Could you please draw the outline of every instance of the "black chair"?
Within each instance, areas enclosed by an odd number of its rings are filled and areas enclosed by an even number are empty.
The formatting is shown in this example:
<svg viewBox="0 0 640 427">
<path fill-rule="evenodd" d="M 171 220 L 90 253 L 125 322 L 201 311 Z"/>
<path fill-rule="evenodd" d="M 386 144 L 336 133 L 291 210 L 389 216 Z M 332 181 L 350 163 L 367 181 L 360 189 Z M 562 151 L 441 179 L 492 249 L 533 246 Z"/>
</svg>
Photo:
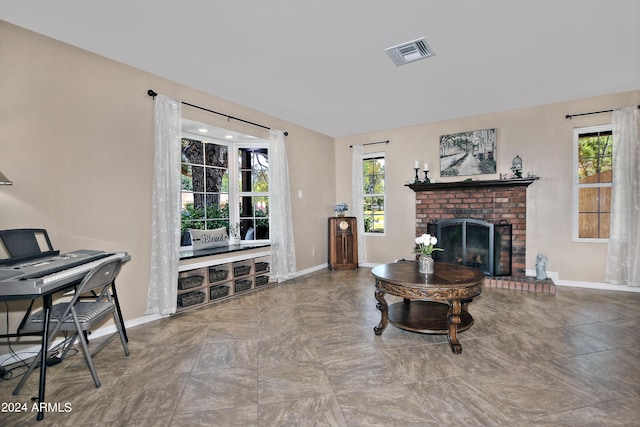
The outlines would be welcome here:
<svg viewBox="0 0 640 427">
<path fill-rule="evenodd" d="M 111 296 L 111 288 L 120 270 L 122 263 L 121 259 L 116 259 L 103 262 L 88 273 L 78 286 L 70 301 L 55 304 L 51 307 L 49 325 L 50 332 L 49 336 L 51 342 L 59 331 L 71 331 L 75 332 L 64 349 L 60 358 L 62 361 L 77 338 L 80 341 L 86 361 L 97 389 L 101 385 L 91 358 L 105 346 L 115 334 L 101 343 L 92 354 L 89 350 L 86 332 L 98 326 L 108 317 L 112 316 L 126 356 L 129 356 L 127 341 L 117 312 L 116 305 Z M 23 329 L 27 331 L 43 331 L 44 325 L 44 314 L 42 310 L 28 316 Z M 13 394 L 17 394 L 41 359 L 41 352 L 31 364 Z M 92 293 L 92 297 L 87 297 L 86 293 Z"/>
</svg>

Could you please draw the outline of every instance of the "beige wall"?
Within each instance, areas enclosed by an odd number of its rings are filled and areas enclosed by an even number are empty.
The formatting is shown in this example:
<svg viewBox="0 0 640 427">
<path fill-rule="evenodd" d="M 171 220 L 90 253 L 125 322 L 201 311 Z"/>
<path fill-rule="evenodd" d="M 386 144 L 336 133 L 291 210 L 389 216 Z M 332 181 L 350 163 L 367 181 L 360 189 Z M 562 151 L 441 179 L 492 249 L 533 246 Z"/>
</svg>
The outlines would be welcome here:
<svg viewBox="0 0 640 427">
<path fill-rule="evenodd" d="M 297 249 L 297 270 L 304 270 L 326 263 L 326 218 L 331 214 L 335 198 L 333 139 L 297 126 L 251 110 L 0 21 L 0 170 L 14 182 L 14 186 L 0 186 L 0 229 L 30 227 L 47 228 L 55 248 L 65 252 L 83 248 L 111 251 L 124 250 L 131 254 L 133 260 L 122 269 L 119 288 L 125 320 L 143 317 L 146 304 L 150 256 L 150 209 L 153 149 L 153 100 L 147 94 L 148 89 L 201 106 L 289 132 L 286 142 L 290 170 L 292 207 Z M 269 134 L 260 128 L 231 121 L 188 107 L 183 107 L 183 117 L 267 138 Z M 10 328 L 15 329 L 23 303 L 11 302 Z M 7 329 L 2 315 L 0 330 Z M 298 198 L 298 189 L 303 190 L 303 198 Z"/>
<path fill-rule="evenodd" d="M 378 141 L 391 140 L 388 145 L 375 145 L 364 147 L 370 151 L 386 150 L 387 234 L 383 237 L 366 237 L 367 262 L 374 263 L 389 262 L 395 259 L 411 256 L 412 240 L 415 235 L 415 193 L 403 185 L 413 177 L 414 161 L 429 162 L 432 170 L 429 177 L 447 181 L 462 180 L 469 177 L 439 178 L 439 135 L 489 128 L 497 128 L 497 168 L 499 173 L 508 173 L 514 156 L 519 155 L 523 160 L 523 168 L 542 177 L 528 188 L 527 226 L 527 269 L 535 269 L 535 256 L 540 253 L 549 258 L 548 271 L 559 273 L 560 280 L 603 282 L 607 248 L 606 244 L 572 242 L 571 218 L 572 206 L 572 128 L 610 123 L 611 113 L 578 117 L 568 120 L 565 115 L 624 107 L 640 104 L 640 90 L 632 92 L 446 121 L 341 138 L 336 141 L 336 200 L 351 200 L 350 174 L 351 170 L 349 145 Z M 479 177 L 483 179 L 500 179 L 498 174 Z"/>
</svg>

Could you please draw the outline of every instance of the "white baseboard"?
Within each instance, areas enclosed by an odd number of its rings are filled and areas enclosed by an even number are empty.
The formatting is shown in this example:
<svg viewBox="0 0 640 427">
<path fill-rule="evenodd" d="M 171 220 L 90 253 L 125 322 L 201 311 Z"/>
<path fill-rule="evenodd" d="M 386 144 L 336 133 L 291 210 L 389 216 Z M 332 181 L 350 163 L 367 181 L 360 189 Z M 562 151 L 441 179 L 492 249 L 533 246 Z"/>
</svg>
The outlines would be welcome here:
<svg viewBox="0 0 640 427">
<path fill-rule="evenodd" d="M 303 276 L 307 274 L 309 274 L 313 272 L 329 268 L 328 263 L 327 263 L 320 265 L 296 272 L 295 277 Z M 364 262 L 366 263 L 359 263 L 358 266 L 361 267 L 370 267 L 372 268 L 380 264 L 378 263 L 368 263 Z"/>
<path fill-rule="evenodd" d="M 558 286 L 575 287 L 613 291 L 630 292 L 636 293 L 640 292 L 640 287 L 629 286 L 623 285 L 616 285 L 605 283 L 592 282 L 574 281 L 563 280 L 553 281 Z"/>
<path fill-rule="evenodd" d="M 359 263 L 359 267 L 365 267 L 372 268 L 378 265 L 381 265 L 378 263 L 369 263 L 365 262 L 363 263 Z"/>
<path fill-rule="evenodd" d="M 303 270 L 297 271 L 296 272 L 294 276 L 294 277 L 298 277 L 303 276 L 310 273 L 328 268 L 328 264 L 326 263 L 321 265 L 320 265 Z"/>
</svg>

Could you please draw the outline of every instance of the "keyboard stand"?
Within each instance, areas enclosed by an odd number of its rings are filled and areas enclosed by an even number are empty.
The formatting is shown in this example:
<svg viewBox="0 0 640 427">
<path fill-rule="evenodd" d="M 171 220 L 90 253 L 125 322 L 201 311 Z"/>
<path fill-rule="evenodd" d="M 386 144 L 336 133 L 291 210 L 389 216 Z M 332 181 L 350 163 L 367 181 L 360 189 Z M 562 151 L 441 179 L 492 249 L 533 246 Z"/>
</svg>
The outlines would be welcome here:
<svg viewBox="0 0 640 427">
<path fill-rule="evenodd" d="M 125 327 L 124 320 L 121 310 L 117 293 L 115 279 L 111 287 L 112 291 L 112 297 L 114 301 L 119 319 L 120 320 L 123 333 L 126 342 L 129 342 L 127 332 Z"/>
</svg>

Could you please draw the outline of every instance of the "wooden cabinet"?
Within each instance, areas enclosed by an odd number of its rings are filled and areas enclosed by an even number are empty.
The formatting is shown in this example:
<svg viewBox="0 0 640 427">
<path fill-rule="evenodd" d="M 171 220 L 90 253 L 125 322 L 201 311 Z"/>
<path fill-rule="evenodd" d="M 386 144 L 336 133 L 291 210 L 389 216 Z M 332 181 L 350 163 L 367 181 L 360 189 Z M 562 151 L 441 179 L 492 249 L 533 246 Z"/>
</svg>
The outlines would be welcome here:
<svg viewBox="0 0 640 427">
<path fill-rule="evenodd" d="M 329 219 L 329 268 L 332 270 L 352 270 L 358 268 L 358 250 L 356 221 L 356 217 L 333 217 Z"/>
<path fill-rule="evenodd" d="M 270 274 L 270 255 L 262 253 L 213 259 L 181 264 L 179 268 L 177 308 L 176 312 L 180 312 L 254 291 L 259 288 L 277 282 Z"/>
</svg>

